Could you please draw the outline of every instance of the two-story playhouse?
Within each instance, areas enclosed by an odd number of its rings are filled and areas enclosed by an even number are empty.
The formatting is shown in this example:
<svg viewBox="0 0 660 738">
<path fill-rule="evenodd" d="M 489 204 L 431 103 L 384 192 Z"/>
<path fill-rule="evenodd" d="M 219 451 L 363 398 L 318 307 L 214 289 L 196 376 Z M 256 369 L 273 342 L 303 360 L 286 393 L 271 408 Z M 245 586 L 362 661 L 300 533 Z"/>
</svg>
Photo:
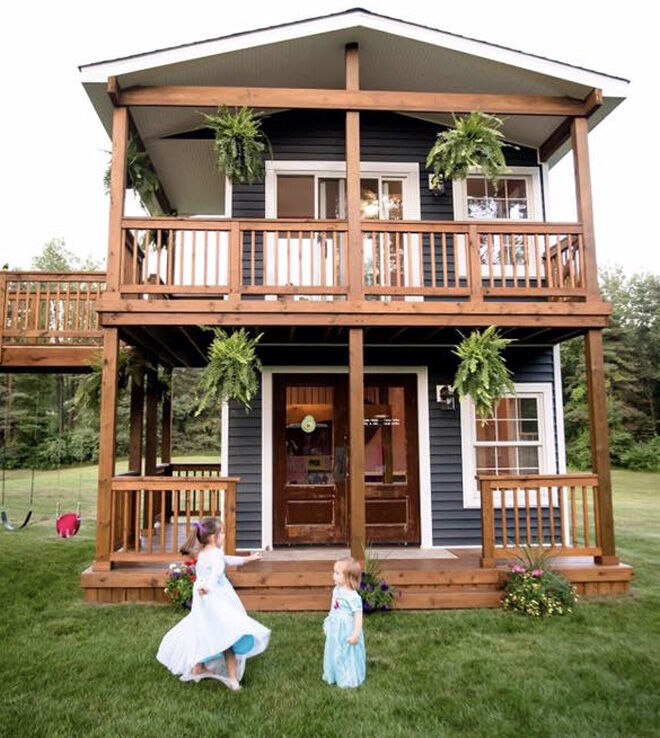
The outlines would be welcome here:
<svg viewBox="0 0 660 738">
<path fill-rule="evenodd" d="M 526 546 L 549 548 L 583 594 L 626 592 L 632 571 L 617 559 L 614 538 L 601 332 L 611 311 L 598 292 L 587 134 L 624 99 L 626 80 L 357 9 L 337 14 L 82 66 L 82 82 L 113 143 L 107 275 L 3 274 L 3 368 L 74 368 L 89 360 L 90 344 L 101 343 L 104 358 L 96 557 L 81 579 L 88 600 L 116 601 L 162 598 L 163 563 L 175 560 L 183 537 L 199 514 L 223 514 L 228 530 L 228 548 L 273 548 L 265 560 L 232 574 L 248 608 L 325 608 L 329 566 L 320 546 L 360 550 L 363 543 L 388 546 L 387 578 L 404 587 L 400 607 L 490 606 L 497 603 L 498 564 Z M 201 326 L 244 327 L 261 334 L 262 387 L 250 413 L 231 405 L 223 410 L 220 464 L 176 464 L 171 461 L 171 398 L 159 399 L 153 372 L 132 385 L 130 473 L 115 474 L 117 363 L 120 342 L 133 347 L 161 367 L 204 366 L 210 336 Z M 495 191 L 478 170 L 438 192 L 431 189 L 424 159 L 438 132 L 455 114 L 481 110 L 503 117 L 509 171 Z M 506 351 L 517 391 L 499 403 L 494 421 L 481 425 L 469 400 L 460 402 L 450 392 L 457 360 L 451 351 L 463 332 L 494 325 L 516 342 Z M 214 169 L 213 140 L 200 115 L 224 104 L 269 112 L 263 123 L 273 149 L 263 184 L 233 186 Z M 559 344 L 583 335 L 588 381 L 593 470 L 589 475 L 565 473 Z M 176 217 L 125 217 L 126 153 L 129 134 L 148 153 L 161 185 L 159 209 Z M 547 170 L 572 148 L 578 222 L 546 222 Z"/>
</svg>

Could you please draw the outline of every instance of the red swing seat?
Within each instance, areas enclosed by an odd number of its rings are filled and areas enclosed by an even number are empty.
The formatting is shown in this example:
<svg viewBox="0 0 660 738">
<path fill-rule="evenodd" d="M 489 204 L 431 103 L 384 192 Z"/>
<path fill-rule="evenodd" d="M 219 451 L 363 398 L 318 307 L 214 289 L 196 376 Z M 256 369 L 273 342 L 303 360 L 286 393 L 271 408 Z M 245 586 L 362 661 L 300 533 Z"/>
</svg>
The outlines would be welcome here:
<svg viewBox="0 0 660 738">
<path fill-rule="evenodd" d="M 60 537 L 67 538 L 75 536 L 79 531 L 81 523 L 81 518 L 79 513 L 75 512 L 71 512 L 67 513 L 63 513 L 56 518 L 56 530 Z"/>
</svg>

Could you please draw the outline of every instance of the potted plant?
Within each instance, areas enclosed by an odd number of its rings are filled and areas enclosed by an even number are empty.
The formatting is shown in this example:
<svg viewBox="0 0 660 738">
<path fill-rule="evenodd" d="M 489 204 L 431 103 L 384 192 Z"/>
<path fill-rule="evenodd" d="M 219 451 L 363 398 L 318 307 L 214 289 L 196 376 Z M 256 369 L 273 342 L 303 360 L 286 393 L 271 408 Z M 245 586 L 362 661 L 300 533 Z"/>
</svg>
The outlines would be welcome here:
<svg viewBox="0 0 660 738">
<path fill-rule="evenodd" d="M 209 404 L 220 404 L 229 400 L 237 400 L 249 411 L 251 399 L 256 395 L 258 389 L 257 372 L 261 371 L 262 365 L 256 353 L 256 347 L 263 334 L 253 337 L 243 328 L 230 334 L 219 328 L 213 328 L 214 337 L 207 352 L 208 362 L 201 374 L 199 384 L 201 396 L 195 415 L 199 415 Z"/>
<path fill-rule="evenodd" d="M 493 416 L 496 405 L 505 394 L 515 392 L 510 372 L 500 352 L 513 341 L 502 337 L 493 325 L 483 331 L 474 331 L 467 337 L 461 335 L 463 339 L 452 352 L 461 359 L 454 380 L 453 388 L 461 398 L 469 395 L 474 402 L 476 415 L 484 423 Z"/>
<path fill-rule="evenodd" d="M 267 152 L 271 152 L 270 144 L 262 128 L 261 119 L 264 115 L 246 107 L 232 110 L 225 106 L 221 106 L 214 115 L 204 114 L 207 126 L 214 131 L 215 139 L 214 149 L 217 169 L 226 175 L 233 184 L 251 184 L 262 180 L 264 175 L 264 158 Z"/>
<path fill-rule="evenodd" d="M 479 112 L 471 112 L 470 114 L 459 118 L 454 117 L 454 126 L 437 134 L 437 139 L 427 155 L 426 168 L 432 170 L 430 187 L 440 190 L 446 181 L 453 179 L 465 179 L 473 167 L 480 167 L 486 178 L 496 184 L 501 175 L 507 171 L 507 167 L 503 151 L 504 145 L 517 148 L 503 142 L 503 135 L 501 131 L 502 120 L 495 116 Z"/>
</svg>

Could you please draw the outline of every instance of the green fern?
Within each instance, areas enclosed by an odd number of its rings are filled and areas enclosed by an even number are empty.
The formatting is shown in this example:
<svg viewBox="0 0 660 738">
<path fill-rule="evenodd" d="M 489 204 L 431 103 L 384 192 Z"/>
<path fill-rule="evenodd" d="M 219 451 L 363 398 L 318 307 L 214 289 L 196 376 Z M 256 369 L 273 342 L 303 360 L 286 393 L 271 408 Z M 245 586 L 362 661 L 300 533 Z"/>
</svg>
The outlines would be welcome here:
<svg viewBox="0 0 660 738">
<path fill-rule="evenodd" d="M 100 409 L 103 367 L 103 357 L 100 353 L 89 365 L 91 370 L 79 384 L 74 399 L 74 406 L 79 410 L 87 409 L 96 412 Z M 155 367 L 137 351 L 121 346 L 118 353 L 117 370 L 117 383 L 119 389 L 125 389 L 131 380 L 139 381 L 144 372 Z M 159 398 L 170 393 L 170 386 L 165 374 L 161 369 L 158 374 L 157 386 Z"/>
<path fill-rule="evenodd" d="M 208 363 L 201 373 L 199 385 L 201 395 L 195 415 L 199 415 L 206 407 L 213 404 L 217 405 L 230 400 L 237 400 L 249 411 L 251 401 L 258 391 L 258 383 L 257 372 L 261 372 L 262 366 L 256 352 L 256 347 L 263 334 L 253 337 L 243 328 L 234 332 L 230 335 L 220 328 L 213 328 L 214 337 L 208 349 Z"/>
<path fill-rule="evenodd" d="M 130 136 L 128 141 L 126 158 L 127 166 L 127 186 L 134 191 L 144 209 L 150 212 L 154 210 L 154 200 L 156 192 L 161 188 L 161 184 L 154 170 L 149 157 L 147 153 L 138 149 L 137 141 L 134 136 Z M 106 194 L 110 193 L 111 177 L 111 161 L 104 174 L 104 183 Z"/>
<path fill-rule="evenodd" d="M 454 127 L 438 133 L 436 141 L 427 156 L 426 167 L 433 170 L 433 179 L 438 182 L 441 177 L 447 181 L 451 179 L 465 179 L 473 167 L 480 167 L 486 179 L 495 183 L 508 170 L 503 151 L 503 146 L 517 147 L 504 143 L 501 128 L 502 120 L 494 116 L 479 112 L 473 112 L 460 118 L 454 117 Z"/>
<path fill-rule="evenodd" d="M 209 128 L 213 130 L 215 135 L 214 151 L 218 170 L 226 175 L 233 184 L 251 184 L 262 180 L 264 175 L 264 158 L 268 153 L 272 154 L 270 144 L 262 129 L 261 120 L 263 115 L 245 107 L 231 111 L 227 106 L 221 106 L 214 115 L 203 114 Z"/>
<path fill-rule="evenodd" d="M 495 326 L 490 326 L 484 331 L 474 331 L 467 337 L 461 335 L 463 339 L 453 352 L 461 360 L 454 381 L 453 388 L 461 398 L 469 395 L 473 400 L 477 417 L 484 423 L 493 416 L 496 405 L 505 394 L 515 392 L 510 372 L 500 352 L 513 340 L 501 337 Z"/>
</svg>

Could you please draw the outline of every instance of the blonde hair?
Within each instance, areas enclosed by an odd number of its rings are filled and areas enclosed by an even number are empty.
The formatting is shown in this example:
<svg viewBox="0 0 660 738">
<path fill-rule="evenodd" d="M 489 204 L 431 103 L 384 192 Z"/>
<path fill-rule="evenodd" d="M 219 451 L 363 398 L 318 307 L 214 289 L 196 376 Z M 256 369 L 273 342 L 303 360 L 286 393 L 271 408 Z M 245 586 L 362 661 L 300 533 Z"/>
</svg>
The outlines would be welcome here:
<svg viewBox="0 0 660 738">
<path fill-rule="evenodd" d="M 224 525 L 219 518 L 215 518 L 207 517 L 193 523 L 190 535 L 180 549 L 180 552 L 185 555 L 189 554 L 197 543 L 201 546 L 205 546 L 213 535 L 217 536 L 220 532 L 224 532 Z"/>
<path fill-rule="evenodd" d="M 337 561 L 336 563 L 343 564 L 342 571 L 344 578 L 345 584 L 353 590 L 357 590 L 359 587 L 361 576 L 361 567 L 359 562 L 355 559 L 351 557 L 347 557 Z"/>
</svg>

